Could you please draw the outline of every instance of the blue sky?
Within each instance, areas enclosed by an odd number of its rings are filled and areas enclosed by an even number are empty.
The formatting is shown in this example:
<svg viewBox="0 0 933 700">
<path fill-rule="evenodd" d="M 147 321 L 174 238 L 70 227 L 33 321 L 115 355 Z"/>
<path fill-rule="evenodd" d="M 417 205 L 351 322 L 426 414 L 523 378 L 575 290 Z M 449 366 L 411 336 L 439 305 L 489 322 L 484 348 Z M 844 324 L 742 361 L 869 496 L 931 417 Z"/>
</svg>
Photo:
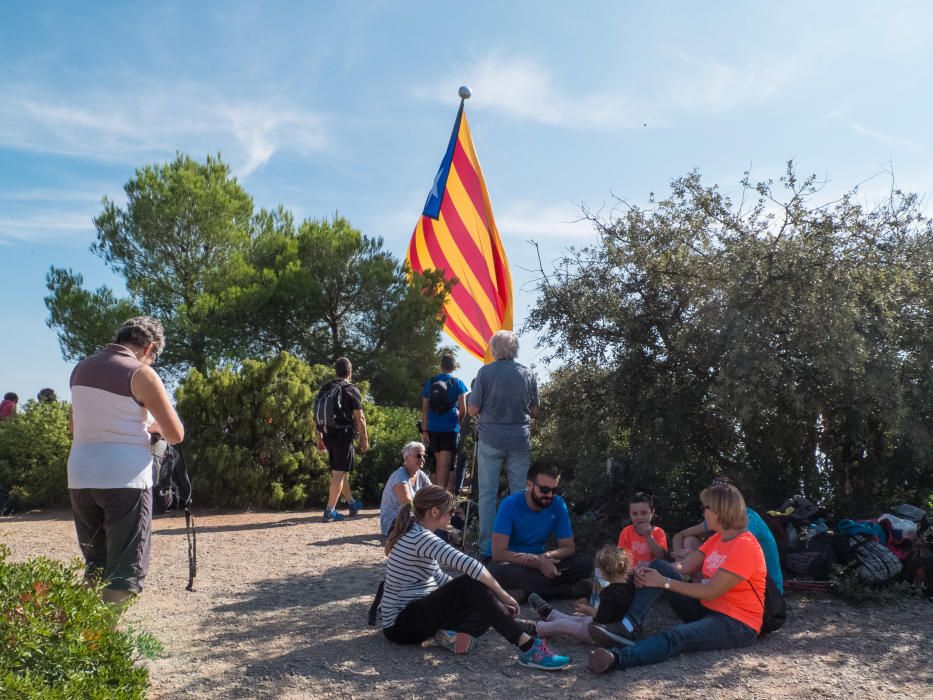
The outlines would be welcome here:
<svg viewBox="0 0 933 700">
<path fill-rule="evenodd" d="M 882 199 L 894 176 L 899 187 L 926 195 L 933 189 L 929 41 L 933 5 L 922 3 L 499 2 L 205 3 L 7 2 L 0 4 L 0 389 L 31 397 L 46 384 L 65 396 L 70 365 L 62 360 L 55 335 L 46 325 L 44 276 L 51 264 L 81 271 L 88 287 L 122 285 L 89 250 L 102 196 L 122 201 L 122 187 L 138 166 L 171 159 L 179 149 L 198 158 L 220 151 L 260 207 L 286 206 L 299 217 L 324 217 L 338 211 L 401 258 L 446 145 L 458 103 L 457 86 L 466 83 L 474 90 L 466 109 L 499 227 L 512 266 L 519 324 L 535 299 L 528 287 L 535 253 L 526 241 L 538 240 L 547 263 L 569 246 L 593 241 L 592 228 L 578 221 L 580 204 L 611 207 L 614 195 L 639 204 L 694 167 L 731 193 L 746 168 L 758 179 L 777 178 L 790 158 L 802 172 L 828 177 L 827 199 L 859 182 L 867 204 Z M 546 373 L 533 337 L 524 335 L 520 359 Z M 461 353 L 467 379 L 479 365 Z"/>
</svg>

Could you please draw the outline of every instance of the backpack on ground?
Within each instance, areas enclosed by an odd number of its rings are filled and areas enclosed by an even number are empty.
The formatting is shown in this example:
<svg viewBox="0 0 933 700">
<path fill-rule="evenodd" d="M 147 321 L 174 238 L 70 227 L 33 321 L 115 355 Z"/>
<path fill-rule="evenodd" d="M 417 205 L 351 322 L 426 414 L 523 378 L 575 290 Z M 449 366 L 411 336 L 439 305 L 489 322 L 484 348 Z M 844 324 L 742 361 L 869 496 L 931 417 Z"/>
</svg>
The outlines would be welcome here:
<svg viewBox="0 0 933 700">
<path fill-rule="evenodd" d="M 870 536 L 862 534 L 853 534 L 849 539 L 859 561 L 858 576 L 862 581 L 869 583 L 878 583 L 887 581 L 895 577 L 901 572 L 902 564 L 893 552 Z"/>
<path fill-rule="evenodd" d="M 821 532 L 800 543 L 797 549 L 788 553 L 785 562 L 785 568 L 797 577 L 812 580 L 828 580 L 832 571 L 832 566 L 836 561 L 834 542 L 834 535 L 829 532 Z"/>
<path fill-rule="evenodd" d="M 451 383 L 439 377 L 435 377 L 432 381 L 429 388 L 429 406 L 432 411 L 437 414 L 444 414 L 450 411 L 456 403 L 456 400 L 450 402 L 450 395 Z"/>
<path fill-rule="evenodd" d="M 343 388 L 349 383 L 344 380 L 336 380 L 324 385 L 319 392 L 314 406 L 314 418 L 318 431 L 325 434 L 346 430 L 348 426 L 343 408 Z"/>
</svg>

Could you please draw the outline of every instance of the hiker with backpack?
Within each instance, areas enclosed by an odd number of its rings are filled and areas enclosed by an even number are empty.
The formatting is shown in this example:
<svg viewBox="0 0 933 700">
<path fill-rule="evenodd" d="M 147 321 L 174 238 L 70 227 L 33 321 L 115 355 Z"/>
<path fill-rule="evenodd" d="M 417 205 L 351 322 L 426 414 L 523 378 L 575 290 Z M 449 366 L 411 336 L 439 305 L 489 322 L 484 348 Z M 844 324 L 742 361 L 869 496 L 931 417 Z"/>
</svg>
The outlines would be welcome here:
<svg viewBox="0 0 933 700">
<path fill-rule="evenodd" d="M 102 596 L 105 602 L 119 602 L 140 592 L 149 567 L 152 508 L 152 456 L 150 450 L 150 433 L 160 433 L 168 443 L 176 444 L 184 440 L 184 429 L 159 377 L 152 367 L 164 346 L 164 331 L 158 320 L 146 315 L 127 320 L 117 332 L 114 341 L 95 354 L 78 363 L 70 378 L 72 402 L 69 424 L 73 439 L 67 465 L 68 484 L 78 541 L 85 559 L 87 579 L 100 575 L 106 583 Z"/>
<path fill-rule="evenodd" d="M 746 647 L 754 643 L 764 623 L 767 570 L 763 552 L 755 537 L 746 530 L 748 521 L 745 503 L 741 493 L 732 484 L 717 484 L 706 489 L 700 494 L 706 526 L 713 534 L 699 549 L 681 562 L 673 563 L 660 559 L 636 571 L 636 592 L 631 606 L 611 637 L 605 634 L 607 628 L 594 624 L 590 629 L 592 637 L 613 648 L 601 648 L 591 652 L 587 666 L 596 673 L 659 662 L 682 652 Z M 660 633 L 640 639 L 640 628 L 651 607 L 665 593 L 674 611 L 684 622 Z M 693 574 L 695 583 L 682 580 L 683 574 Z"/>
<path fill-rule="evenodd" d="M 362 454 L 368 450 L 368 433 L 359 390 L 352 383 L 352 365 L 349 359 L 342 357 L 335 361 L 336 378 L 321 387 L 315 403 L 314 423 L 318 434 L 317 441 L 318 450 L 327 451 L 331 470 L 331 481 L 327 501 L 322 518 L 323 522 L 344 520 L 344 516 L 335 510 L 341 493 L 347 502 L 350 516 L 355 516 L 363 506 L 361 502 L 353 498 L 349 483 L 348 473 L 353 467 L 355 455 L 353 442 L 355 435 L 359 434 L 359 449 Z"/>
<path fill-rule="evenodd" d="M 440 363 L 441 372 L 426 381 L 422 396 L 422 417 L 423 437 L 435 459 L 435 471 L 433 482 L 455 493 L 455 475 L 450 467 L 460 444 L 461 420 L 467 416 L 466 403 L 467 388 L 463 381 L 451 374 L 456 368 L 456 360 L 452 354 L 444 353 Z"/>
</svg>

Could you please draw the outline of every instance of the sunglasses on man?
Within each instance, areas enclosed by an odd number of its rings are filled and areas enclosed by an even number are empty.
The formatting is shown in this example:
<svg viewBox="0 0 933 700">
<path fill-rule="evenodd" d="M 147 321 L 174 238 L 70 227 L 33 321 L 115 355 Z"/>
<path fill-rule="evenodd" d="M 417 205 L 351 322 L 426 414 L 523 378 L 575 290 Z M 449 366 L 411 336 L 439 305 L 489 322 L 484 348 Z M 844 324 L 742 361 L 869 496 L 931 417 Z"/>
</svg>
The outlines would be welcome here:
<svg viewBox="0 0 933 700">
<path fill-rule="evenodd" d="M 550 495 L 548 494 L 560 495 L 561 491 L 560 487 L 551 487 L 542 485 L 536 482 L 532 482 L 534 486 L 538 488 L 538 489 L 542 495 Z"/>
</svg>

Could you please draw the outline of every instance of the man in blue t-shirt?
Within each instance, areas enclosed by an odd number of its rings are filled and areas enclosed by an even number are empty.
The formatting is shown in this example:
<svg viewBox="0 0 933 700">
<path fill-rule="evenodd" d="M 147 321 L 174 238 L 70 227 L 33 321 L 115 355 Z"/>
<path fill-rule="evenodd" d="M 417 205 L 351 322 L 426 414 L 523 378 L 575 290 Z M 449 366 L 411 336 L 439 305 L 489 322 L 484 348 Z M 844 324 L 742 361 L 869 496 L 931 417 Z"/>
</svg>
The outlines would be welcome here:
<svg viewBox="0 0 933 700">
<path fill-rule="evenodd" d="M 576 553 L 574 537 L 566 504 L 558 494 L 560 473 L 556 466 L 535 461 L 528 469 L 525 492 L 514 494 L 502 500 L 493 525 L 491 573 L 516 600 L 523 601 L 530 593 L 536 593 L 545 598 L 574 598 L 588 595 L 591 587 L 589 580 L 593 570 L 592 559 Z M 546 550 L 552 534 L 556 540 L 557 548 Z"/>
<path fill-rule="evenodd" d="M 433 482 L 454 492 L 454 475 L 450 469 L 453 457 L 457 453 L 459 446 L 461 419 L 467 415 L 466 404 L 467 387 L 462 381 L 451 374 L 456 368 L 456 362 L 453 354 L 444 354 L 441 358 L 441 373 L 430 378 L 425 384 L 422 397 L 422 426 L 424 441 L 435 458 L 435 473 Z"/>
</svg>

